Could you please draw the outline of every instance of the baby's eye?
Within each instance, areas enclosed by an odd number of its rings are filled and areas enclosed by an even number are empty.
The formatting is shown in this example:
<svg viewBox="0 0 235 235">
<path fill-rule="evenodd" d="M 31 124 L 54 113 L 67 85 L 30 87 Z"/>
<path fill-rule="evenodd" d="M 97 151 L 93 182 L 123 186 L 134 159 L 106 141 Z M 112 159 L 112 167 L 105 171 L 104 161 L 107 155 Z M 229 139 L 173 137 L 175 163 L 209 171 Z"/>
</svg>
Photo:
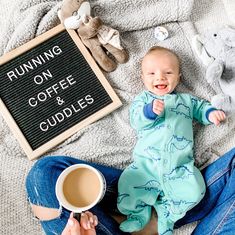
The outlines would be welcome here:
<svg viewBox="0 0 235 235">
<path fill-rule="evenodd" d="M 154 72 L 149 72 L 148 75 L 154 75 Z"/>
<path fill-rule="evenodd" d="M 167 71 L 166 74 L 174 74 L 170 71 Z"/>
</svg>

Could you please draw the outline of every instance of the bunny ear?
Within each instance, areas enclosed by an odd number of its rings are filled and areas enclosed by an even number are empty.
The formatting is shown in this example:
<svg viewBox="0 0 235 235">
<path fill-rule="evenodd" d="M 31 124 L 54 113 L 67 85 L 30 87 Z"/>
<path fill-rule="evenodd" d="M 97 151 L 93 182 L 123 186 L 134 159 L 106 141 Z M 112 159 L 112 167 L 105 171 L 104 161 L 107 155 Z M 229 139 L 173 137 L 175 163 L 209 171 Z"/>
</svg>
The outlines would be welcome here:
<svg viewBox="0 0 235 235">
<path fill-rule="evenodd" d="M 192 40 L 192 48 L 195 53 L 197 56 L 202 62 L 205 66 L 209 66 L 214 60 L 214 58 L 208 55 L 208 54 L 203 44 L 203 41 L 201 37 L 199 36 L 201 35 L 195 35 Z"/>
<path fill-rule="evenodd" d="M 62 15 L 61 10 L 58 10 L 57 15 L 58 13 L 58 17 L 62 24 Z"/>
<path fill-rule="evenodd" d="M 86 15 L 84 16 L 90 16 L 91 14 L 91 7 L 89 2 L 85 1 L 86 2 L 83 2 L 77 12 L 78 15 L 82 16 Z"/>
<path fill-rule="evenodd" d="M 220 31 L 220 35 L 225 44 L 230 47 L 235 47 L 235 29 L 234 29 L 227 27 Z"/>
</svg>

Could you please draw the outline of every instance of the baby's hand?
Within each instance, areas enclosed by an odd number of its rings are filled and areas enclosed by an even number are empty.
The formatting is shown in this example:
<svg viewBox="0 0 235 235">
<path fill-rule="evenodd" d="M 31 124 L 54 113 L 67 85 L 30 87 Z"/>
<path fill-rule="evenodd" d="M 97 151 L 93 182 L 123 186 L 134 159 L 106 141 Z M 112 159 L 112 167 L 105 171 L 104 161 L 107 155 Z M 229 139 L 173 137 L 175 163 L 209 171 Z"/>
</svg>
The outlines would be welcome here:
<svg viewBox="0 0 235 235">
<path fill-rule="evenodd" d="M 163 112 L 164 108 L 164 101 L 156 99 L 153 101 L 153 112 L 158 115 L 159 115 Z"/>
<path fill-rule="evenodd" d="M 221 123 L 220 122 L 225 120 L 226 116 L 224 112 L 220 110 L 215 110 L 209 113 L 209 118 L 208 116 L 209 121 L 213 123 L 217 126 Z"/>
</svg>

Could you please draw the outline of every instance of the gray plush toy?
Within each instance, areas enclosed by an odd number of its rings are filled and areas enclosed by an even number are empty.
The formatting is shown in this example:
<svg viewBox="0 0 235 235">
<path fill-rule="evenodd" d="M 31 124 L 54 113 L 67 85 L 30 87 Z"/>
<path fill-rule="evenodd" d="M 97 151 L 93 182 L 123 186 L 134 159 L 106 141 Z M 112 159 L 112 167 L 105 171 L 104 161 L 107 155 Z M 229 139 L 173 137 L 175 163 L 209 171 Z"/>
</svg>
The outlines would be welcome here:
<svg viewBox="0 0 235 235">
<path fill-rule="evenodd" d="M 222 109 L 226 112 L 235 112 L 235 29 L 227 27 L 211 32 L 204 36 L 196 35 L 193 39 L 192 47 L 194 51 L 199 58 L 206 67 L 206 79 L 215 91 L 217 94 L 213 97 L 211 101 L 212 105 L 219 109 Z"/>
</svg>

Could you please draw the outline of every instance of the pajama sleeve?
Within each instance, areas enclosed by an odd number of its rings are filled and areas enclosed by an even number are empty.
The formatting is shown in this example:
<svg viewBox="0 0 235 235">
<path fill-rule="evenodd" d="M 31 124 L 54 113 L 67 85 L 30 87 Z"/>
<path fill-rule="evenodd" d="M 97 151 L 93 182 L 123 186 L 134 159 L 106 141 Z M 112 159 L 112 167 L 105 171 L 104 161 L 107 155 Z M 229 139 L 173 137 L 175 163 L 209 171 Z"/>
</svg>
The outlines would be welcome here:
<svg viewBox="0 0 235 235">
<path fill-rule="evenodd" d="M 205 125 L 211 124 L 211 123 L 208 118 L 211 111 L 217 110 L 207 101 L 202 99 L 196 98 L 198 97 L 191 96 L 191 98 L 193 109 L 193 118 L 197 120 L 199 122 Z"/>
<path fill-rule="evenodd" d="M 151 128 L 154 124 L 158 116 L 152 111 L 152 102 L 150 103 L 146 103 L 144 96 L 138 95 L 134 100 L 130 108 L 130 123 L 133 128 L 137 130 L 140 130 L 144 128 Z"/>
</svg>

